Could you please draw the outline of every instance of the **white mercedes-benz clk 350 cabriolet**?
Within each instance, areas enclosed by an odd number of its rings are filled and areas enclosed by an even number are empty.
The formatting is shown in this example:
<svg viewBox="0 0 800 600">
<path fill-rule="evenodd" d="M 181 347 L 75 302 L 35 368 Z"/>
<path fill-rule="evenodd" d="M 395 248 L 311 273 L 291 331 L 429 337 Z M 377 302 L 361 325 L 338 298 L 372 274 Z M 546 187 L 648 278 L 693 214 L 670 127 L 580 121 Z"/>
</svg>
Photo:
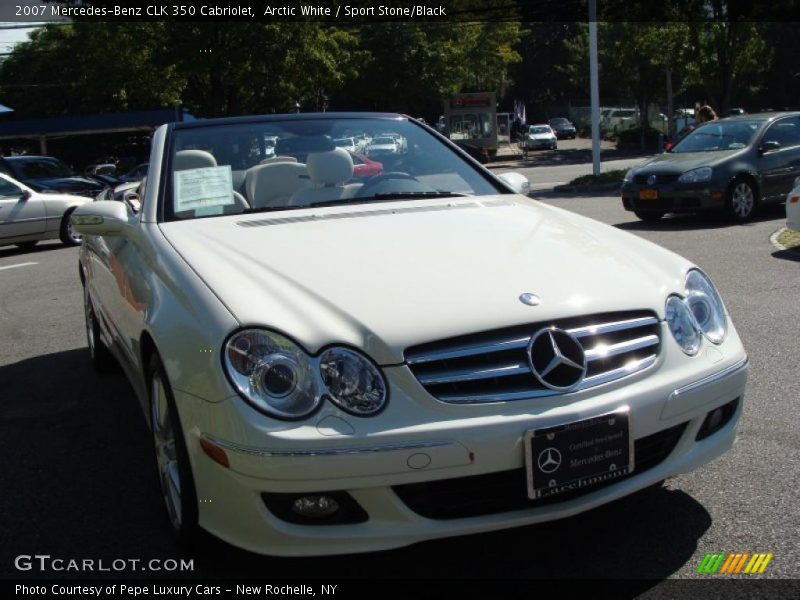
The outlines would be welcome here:
<svg viewBox="0 0 800 600">
<path fill-rule="evenodd" d="M 439 134 L 414 119 L 392 114 L 326 113 L 220 119 L 165 125 L 156 131 L 139 213 L 120 202 L 99 201 L 75 210 L 74 228 L 86 236 L 80 255 L 88 344 L 97 369 L 119 361 L 136 391 L 151 427 L 158 473 L 171 524 L 182 539 L 202 528 L 239 547 L 272 555 L 334 554 L 393 548 L 428 539 L 475 533 L 557 519 L 595 507 L 703 465 L 732 447 L 744 397 L 748 358 L 713 283 L 695 264 L 638 237 L 526 197 L 527 181 L 518 175 L 495 176 Z M 377 135 L 390 129 L 407 139 L 406 152 L 383 156 L 381 173 L 355 177 L 352 155 L 333 140 Z"/>
</svg>

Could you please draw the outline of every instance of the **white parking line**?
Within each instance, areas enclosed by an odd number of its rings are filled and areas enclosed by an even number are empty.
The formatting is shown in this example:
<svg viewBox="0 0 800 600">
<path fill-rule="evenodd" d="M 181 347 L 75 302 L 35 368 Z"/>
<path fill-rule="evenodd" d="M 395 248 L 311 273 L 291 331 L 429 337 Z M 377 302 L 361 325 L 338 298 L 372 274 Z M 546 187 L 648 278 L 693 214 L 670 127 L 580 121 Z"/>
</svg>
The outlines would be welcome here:
<svg viewBox="0 0 800 600">
<path fill-rule="evenodd" d="M 36 262 L 25 262 L 27 263 L 22 263 L 0 267 L 0 270 L 5 270 L 10 269 L 39 264 Z"/>
</svg>

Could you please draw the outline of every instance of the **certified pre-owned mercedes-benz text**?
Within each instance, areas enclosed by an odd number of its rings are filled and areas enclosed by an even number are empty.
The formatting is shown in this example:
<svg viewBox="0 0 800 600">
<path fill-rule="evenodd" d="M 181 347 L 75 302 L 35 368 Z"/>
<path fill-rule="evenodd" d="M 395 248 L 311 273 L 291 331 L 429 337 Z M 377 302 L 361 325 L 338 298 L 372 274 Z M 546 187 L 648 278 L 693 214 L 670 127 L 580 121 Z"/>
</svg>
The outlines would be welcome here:
<svg viewBox="0 0 800 600">
<path fill-rule="evenodd" d="M 614 500 L 705 464 L 732 447 L 744 397 L 748 357 L 710 277 L 691 262 L 633 235 L 527 198 L 528 180 L 517 174 L 494 175 L 448 140 L 414 119 L 392 114 L 323 113 L 206 120 L 161 126 L 153 137 L 148 180 L 140 187 L 141 210 L 123 202 L 97 201 L 74 210 L 73 227 L 85 236 L 79 263 L 91 360 L 101 370 L 118 361 L 135 389 L 151 428 L 157 474 L 172 527 L 184 540 L 201 528 L 237 546 L 271 555 L 335 554 L 394 548 L 424 540 L 515 527 L 569 516 Z M 351 153 L 335 145 L 338 138 L 373 138 L 389 130 L 406 139 L 406 151 L 382 157 L 380 173 L 355 178 Z"/>
</svg>

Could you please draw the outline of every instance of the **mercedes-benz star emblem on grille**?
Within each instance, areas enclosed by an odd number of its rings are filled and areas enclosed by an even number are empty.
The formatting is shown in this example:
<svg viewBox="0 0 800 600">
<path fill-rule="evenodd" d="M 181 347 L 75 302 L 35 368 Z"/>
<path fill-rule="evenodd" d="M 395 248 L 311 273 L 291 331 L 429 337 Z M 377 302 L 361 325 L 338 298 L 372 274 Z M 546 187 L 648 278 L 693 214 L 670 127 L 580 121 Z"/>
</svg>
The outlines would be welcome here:
<svg viewBox="0 0 800 600">
<path fill-rule="evenodd" d="M 539 454 L 537 461 L 538 468 L 544 473 L 548 474 L 554 472 L 560 467 L 562 459 L 560 453 L 556 448 L 548 447 Z"/>
<path fill-rule="evenodd" d="M 653 175 L 648 176 L 647 180 L 647 184 L 650 185 L 652 185 L 656 183 L 656 175 L 653 174 Z"/>
<path fill-rule="evenodd" d="M 535 294 L 531 293 L 524 293 L 520 295 L 519 300 L 523 303 L 529 306 L 537 306 L 541 303 L 541 299 Z"/>
<path fill-rule="evenodd" d="M 555 328 L 541 329 L 532 337 L 528 347 L 528 356 L 532 372 L 543 385 L 553 390 L 560 391 L 568 391 L 580 384 L 586 374 L 587 364 L 585 353 L 582 346 L 575 336 L 562 329 Z"/>
</svg>

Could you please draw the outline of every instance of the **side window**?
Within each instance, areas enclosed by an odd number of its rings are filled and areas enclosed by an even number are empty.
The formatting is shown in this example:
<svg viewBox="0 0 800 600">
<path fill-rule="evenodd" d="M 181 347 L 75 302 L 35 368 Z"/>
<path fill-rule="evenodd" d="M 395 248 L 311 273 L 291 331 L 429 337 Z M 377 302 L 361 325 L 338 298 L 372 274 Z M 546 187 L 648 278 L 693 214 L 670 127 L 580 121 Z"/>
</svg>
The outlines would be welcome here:
<svg viewBox="0 0 800 600">
<path fill-rule="evenodd" d="M 16 185 L 0 177 L 0 198 L 8 199 L 10 198 L 17 199 L 22 197 L 23 193 L 22 189 Z"/>
<path fill-rule="evenodd" d="M 787 147 L 800 145 L 800 118 L 796 117 L 786 119 L 782 119 L 772 124 L 766 132 L 762 141 L 776 141 L 783 147 Z"/>
</svg>

